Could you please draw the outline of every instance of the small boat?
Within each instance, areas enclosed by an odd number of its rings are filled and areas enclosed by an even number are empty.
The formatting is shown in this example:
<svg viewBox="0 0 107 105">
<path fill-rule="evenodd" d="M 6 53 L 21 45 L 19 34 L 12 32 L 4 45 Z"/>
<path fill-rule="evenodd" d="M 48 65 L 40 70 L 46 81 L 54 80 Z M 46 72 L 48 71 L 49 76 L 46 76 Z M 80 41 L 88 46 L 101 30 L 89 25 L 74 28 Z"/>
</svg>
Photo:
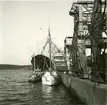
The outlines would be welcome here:
<svg viewBox="0 0 107 105">
<path fill-rule="evenodd" d="M 35 72 L 30 76 L 29 77 L 28 81 L 31 82 L 40 82 L 41 80 L 41 79 L 43 72 L 39 72 L 41 71 L 38 69 L 33 71 Z"/>
<path fill-rule="evenodd" d="M 52 67 L 52 54 L 51 53 L 52 51 L 51 46 L 52 48 L 51 44 L 52 44 L 50 32 L 50 26 L 48 32 L 48 37 L 47 41 L 45 45 L 48 43 L 49 45 L 49 53 L 50 63 L 50 67 L 48 67 L 48 70 L 44 72 L 44 74 L 42 76 L 42 84 L 49 85 L 55 85 L 59 83 L 59 76 L 56 70 L 55 71 L 55 67 Z"/>
<path fill-rule="evenodd" d="M 38 76 L 34 74 L 30 76 L 28 80 L 30 82 L 40 82 L 41 80 L 41 76 L 39 74 Z"/>
</svg>

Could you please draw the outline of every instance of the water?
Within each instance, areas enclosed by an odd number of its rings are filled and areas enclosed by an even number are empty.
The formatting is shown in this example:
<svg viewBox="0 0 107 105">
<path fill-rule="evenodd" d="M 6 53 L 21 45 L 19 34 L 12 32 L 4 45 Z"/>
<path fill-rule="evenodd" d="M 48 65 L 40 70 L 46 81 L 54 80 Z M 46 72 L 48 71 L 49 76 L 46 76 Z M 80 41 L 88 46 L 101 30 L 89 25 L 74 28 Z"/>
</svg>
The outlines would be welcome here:
<svg viewBox="0 0 107 105">
<path fill-rule="evenodd" d="M 41 82 L 35 83 L 36 84 L 30 83 L 28 83 L 28 78 L 31 73 L 31 71 L 27 70 L 1 70 L 0 73 L 0 105 L 74 105 L 80 102 L 73 97 L 74 96 L 70 96 L 70 95 L 63 85 L 51 86 L 42 85 Z"/>
</svg>

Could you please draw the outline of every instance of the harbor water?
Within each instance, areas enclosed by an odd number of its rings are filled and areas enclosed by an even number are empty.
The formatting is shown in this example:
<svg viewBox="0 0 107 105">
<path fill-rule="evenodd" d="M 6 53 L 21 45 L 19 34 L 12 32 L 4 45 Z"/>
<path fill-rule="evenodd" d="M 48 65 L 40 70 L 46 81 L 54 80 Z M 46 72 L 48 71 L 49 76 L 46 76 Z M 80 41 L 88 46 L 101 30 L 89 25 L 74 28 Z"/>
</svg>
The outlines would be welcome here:
<svg viewBox="0 0 107 105">
<path fill-rule="evenodd" d="M 42 83 L 40 82 L 33 84 L 35 83 L 28 83 L 28 78 L 31 74 L 32 71 L 28 70 L 0 70 L 0 105 L 82 105 L 80 101 L 75 98 L 75 97 L 70 94 L 62 84 L 60 85 L 54 86 L 50 86 L 42 85 Z"/>
</svg>

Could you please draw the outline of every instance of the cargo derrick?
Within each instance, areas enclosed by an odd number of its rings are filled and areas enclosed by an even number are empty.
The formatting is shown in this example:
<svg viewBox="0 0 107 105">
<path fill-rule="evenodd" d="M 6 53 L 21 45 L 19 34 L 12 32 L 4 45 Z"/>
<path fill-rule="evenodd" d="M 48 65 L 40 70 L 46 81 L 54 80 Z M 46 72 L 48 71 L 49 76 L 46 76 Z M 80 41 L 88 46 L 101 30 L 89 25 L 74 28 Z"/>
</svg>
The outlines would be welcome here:
<svg viewBox="0 0 107 105">
<path fill-rule="evenodd" d="M 74 17 L 74 32 L 73 36 L 72 45 L 70 46 L 67 45 L 66 47 L 70 53 L 70 54 L 72 58 L 72 62 L 73 66 L 71 67 L 73 67 L 72 72 L 74 76 L 78 76 L 82 78 L 88 78 L 88 76 L 89 66 L 87 65 L 86 50 L 88 48 L 90 48 L 90 40 L 88 36 L 89 36 L 88 26 L 91 22 L 91 17 L 93 5 L 94 2 L 86 1 L 77 1 L 79 2 L 74 2 L 69 13 L 70 15 Z"/>
<path fill-rule="evenodd" d="M 70 69 L 70 70 L 74 76 L 78 76 L 84 78 L 88 78 L 97 82 L 106 82 L 106 61 L 107 53 L 105 53 L 105 52 L 107 48 L 107 28 L 106 23 L 107 25 L 107 19 L 106 21 L 107 15 L 106 1 L 96 0 L 94 1 L 80 1 L 74 2 L 69 13 L 69 15 L 73 16 L 74 18 L 74 33 L 72 39 L 72 43 L 68 44 L 67 39 L 69 39 L 72 37 L 66 37 L 64 43 L 65 43 L 64 48 L 65 52 L 65 56 L 67 51 L 69 55 L 68 59 L 69 58 L 72 59 L 72 67 L 74 68 Z M 87 56 L 87 49 L 91 50 L 88 53 L 89 55 Z M 102 34 L 103 33 L 105 33 L 106 37 L 104 38 Z"/>
<path fill-rule="evenodd" d="M 92 61 L 91 68 L 92 75 L 91 79 L 94 81 L 99 82 L 106 82 L 106 63 L 107 53 L 105 53 L 105 51 L 107 47 L 107 27 L 105 23 L 106 23 L 106 14 L 107 16 L 106 11 L 107 13 L 106 8 L 106 0 L 95 0 L 94 3 L 93 11 L 91 20 L 91 24 L 89 26 L 89 34 L 91 42 L 91 47 L 92 51 L 91 49 Z M 102 33 L 105 33 L 106 37 L 104 38 Z"/>
</svg>

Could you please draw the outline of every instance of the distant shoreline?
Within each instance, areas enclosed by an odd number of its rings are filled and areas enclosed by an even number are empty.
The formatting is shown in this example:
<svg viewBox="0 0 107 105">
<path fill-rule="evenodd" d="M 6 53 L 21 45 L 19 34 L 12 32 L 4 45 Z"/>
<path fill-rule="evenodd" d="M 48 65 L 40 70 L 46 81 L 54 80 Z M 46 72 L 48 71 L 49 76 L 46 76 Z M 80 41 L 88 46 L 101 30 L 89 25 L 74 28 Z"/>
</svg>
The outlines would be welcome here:
<svg viewBox="0 0 107 105">
<path fill-rule="evenodd" d="M 0 70 L 31 70 L 31 65 L 17 65 L 5 64 L 0 64 Z"/>
</svg>

